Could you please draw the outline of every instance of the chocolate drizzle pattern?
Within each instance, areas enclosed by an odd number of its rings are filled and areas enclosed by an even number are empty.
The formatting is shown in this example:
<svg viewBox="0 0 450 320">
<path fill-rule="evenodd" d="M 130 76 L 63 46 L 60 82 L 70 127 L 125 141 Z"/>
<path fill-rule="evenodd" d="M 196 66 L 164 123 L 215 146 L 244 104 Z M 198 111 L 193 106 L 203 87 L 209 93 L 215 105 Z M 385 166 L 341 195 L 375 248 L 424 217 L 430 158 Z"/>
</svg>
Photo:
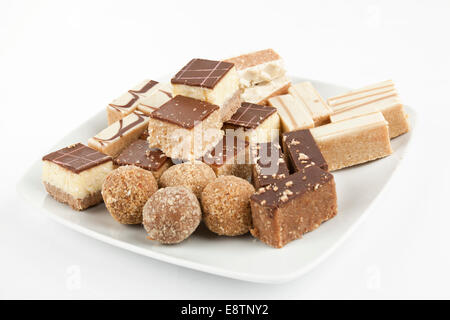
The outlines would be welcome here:
<svg viewBox="0 0 450 320">
<path fill-rule="evenodd" d="M 158 84 L 158 82 L 153 80 L 149 80 L 140 90 L 128 90 L 128 91 L 132 96 L 132 97 L 128 103 L 124 105 L 109 104 L 110 107 L 117 109 L 115 110 L 126 109 L 130 108 L 139 100 L 140 96 L 139 95 L 147 92 L 153 87 Z"/>
</svg>

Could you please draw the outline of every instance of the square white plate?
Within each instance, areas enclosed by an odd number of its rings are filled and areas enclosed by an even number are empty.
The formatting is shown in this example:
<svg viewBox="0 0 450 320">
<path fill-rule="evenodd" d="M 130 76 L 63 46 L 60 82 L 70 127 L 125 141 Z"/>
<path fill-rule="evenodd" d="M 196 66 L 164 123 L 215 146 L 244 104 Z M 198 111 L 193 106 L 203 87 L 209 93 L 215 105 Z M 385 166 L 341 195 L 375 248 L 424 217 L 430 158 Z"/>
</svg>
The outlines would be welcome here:
<svg viewBox="0 0 450 320">
<path fill-rule="evenodd" d="M 190 238 L 178 245 L 163 245 L 147 240 L 145 230 L 140 226 L 125 226 L 115 222 L 102 204 L 82 212 L 77 212 L 51 198 L 46 192 L 41 181 L 41 162 L 37 160 L 18 183 L 18 191 L 32 204 L 60 223 L 91 237 L 130 251 L 173 264 L 227 277 L 248 281 L 266 283 L 276 283 L 285 282 L 305 274 L 328 256 L 354 230 L 375 200 L 389 181 L 404 155 L 411 138 L 411 132 L 391 140 L 394 154 L 383 159 L 334 172 L 338 197 L 338 215 L 301 239 L 290 243 L 282 249 L 274 249 L 260 242 L 249 235 L 231 238 L 215 236 L 202 225 Z M 106 126 L 106 114 L 103 110 L 63 138 L 51 151 L 78 142 L 86 143 L 88 139 Z M 316 81 L 311 81 L 324 98 L 344 92 L 349 89 Z M 411 128 L 414 128 L 415 112 L 407 106 Z M 308 80 L 292 77 L 294 82 Z M 365 178 L 361 185 L 361 177 Z"/>
</svg>

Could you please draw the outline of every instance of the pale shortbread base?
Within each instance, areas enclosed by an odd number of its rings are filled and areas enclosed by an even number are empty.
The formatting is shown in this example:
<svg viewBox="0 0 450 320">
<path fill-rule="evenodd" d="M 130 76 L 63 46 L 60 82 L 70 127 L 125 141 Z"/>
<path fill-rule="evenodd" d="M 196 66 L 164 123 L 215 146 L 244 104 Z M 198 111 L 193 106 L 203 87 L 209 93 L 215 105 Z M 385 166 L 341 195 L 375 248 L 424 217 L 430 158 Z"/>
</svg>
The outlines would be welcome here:
<svg viewBox="0 0 450 320">
<path fill-rule="evenodd" d="M 220 110 L 221 112 L 221 117 L 223 122 L 230 120 L 231 118 L 237 111 L 240 108 L 241 104 L 240 94 L 240 90 L 236 90 L 236 91 L 232 97 L 222 106 Z"/>
<path fill-rule="evenodd" d="M 81 172 L 77 174 L 58 165 L 49 161 L 43 161 L 43 166 L 42 179 L 45 184 L 50 186 L 54 196 L 58 201 L 66 203 L 72 206 L 72 204 L 79 204 L 80 209 L 82 207 L 81 203 L 93 203 L 96 198 L 97 193 L 101 191 L 103 182 L 106 177 L 114 168 L 112 160 Z"/>
<path fill-rule="evenodd" d="M 391 154 L 392 150 L 390 142 L 388 126 L 380 112 L 369 116 L 349 120 L 338 123 L 333 123 L 323 126 L 311 129 L 311 133 L 327 163 L 330 171 L 332 171 L 366 162 L 387 156 Z"/>
<path fill-rule="evenodd" d="M 233 130 L 233 132 L 234 133 L 228 133 L 235 135 L 240 139 L 248 141 L 251 144 L 272 142 L 273 141 L 278 141 L 280 133 L 280 118 L 278 113 L 274 113 L 261 123 L 257 128 L 248 130 L 244 130 L 244 128 L 240 127 L 234 130 L 234 128 L 230 126 L 225 125 L 224 129 L 227 133 L 228 130 Z"/>
<path fill-rule="evenodd" d="M 227 73 L 217 84 L 213 89 L 205 88 L 203 87 L 191 86 L 180 84 L 173 84 L 173 96 L 181 95 L 193 98 L 211 103 L 217 105 L 221 107 L 232 97 L 239 88 L 239 78 L 235 66 L 227 72 Z"/>
<path fill-rule="evenodd" d="M 188 160 L 193 160 L 201 158 L 207 151 L 214 148 L 223 136 L 223 131 L 220 129 L 222 125 L 220 110 L 216 110 L 206 119 L 192 129 L 186 129 L 174 124 L 156 119 L 150 118 L 148 129 L 148 141 L 150 147 L 159 148 L 169 157 L 173 159 Z"/>
</svg>

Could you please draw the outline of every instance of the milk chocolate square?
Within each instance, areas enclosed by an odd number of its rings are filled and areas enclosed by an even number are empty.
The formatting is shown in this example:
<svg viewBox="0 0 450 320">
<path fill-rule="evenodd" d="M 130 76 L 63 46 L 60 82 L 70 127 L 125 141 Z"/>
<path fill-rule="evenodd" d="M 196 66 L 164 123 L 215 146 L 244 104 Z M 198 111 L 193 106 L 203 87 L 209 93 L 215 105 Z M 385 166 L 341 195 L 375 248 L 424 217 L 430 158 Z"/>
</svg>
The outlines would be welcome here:
<svg viewBox="0 0 450 320">
<path fill-rule="evenodd" d="M 172 84 L 181 84 L 191 86 L 204 87 L 208 88 L 213 89 L 228 72 L 233 68 L 234 64 L 229 62 L 217 61 L 202 59 L 193 59 L 177 73 L 174 78 L 171 79 Z"/>
<path fill-rule="evenodd" d="M 289 159 L 294 171 L 297 172 L 302 168 L 308 165 L 316 165 L 324 170 L 328 170 L 328 166 L 309 129 L 304 130 L 299 130 L 285 133 L 282 135 L 283 149 Z"/>
<path fill-rule="evenodd" d="M 242 127 L 246 129 L 254 129 L 261 125 L 264 121 L 276 112 L 276 108 L 268 106 L 263 106 L 251 103 L 243 102 L 237 112 L 233 115 L 231 119 L 226 122 L 227 125 L 235 127 Z"/>
<path fill-rule="evenodd" d="M 152 113 L 151 117 L 158 120 L 171 123 L 186 129 L 190 129 L 207 118 L 215 111 L 219 109 L 219 107 L 210 103 L 184 96 L 178 95 L 164 104 L 157 110 Z"/>
<path fill-rule="evenodd" d="M 334 217 L 337 213 L 337 200 L 334 179 L 332 175 L 316 166 L 311 166 L 302 169 L 296 173 L 258 190 L 251 198 L 251 205 L 253 225 L 252 235 L 269 245 L 276 248 L 280 248 L 293 240 L 301 238 L 303 234 L 318 228 L 320 224 Z"/>
</svg>

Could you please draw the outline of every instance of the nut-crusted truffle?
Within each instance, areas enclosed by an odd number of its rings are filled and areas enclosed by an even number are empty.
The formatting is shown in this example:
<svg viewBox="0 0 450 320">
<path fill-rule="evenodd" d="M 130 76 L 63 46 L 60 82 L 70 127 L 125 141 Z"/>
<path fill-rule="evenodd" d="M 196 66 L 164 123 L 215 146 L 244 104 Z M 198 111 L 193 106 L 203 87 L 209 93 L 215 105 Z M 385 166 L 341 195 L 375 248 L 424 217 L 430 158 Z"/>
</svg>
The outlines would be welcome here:
<svg viewBox="0 0 450 320">
<path fill-rule="evenodd" d="M 158 186 L 153 174 L 149 171 L 133 166 L 123 166 L 111 172 L 106 178 L 102 187 L 102 196 L 105 203 L 106 207 L 114 219 L 123 224 L 138 224 L 142 223 L 142 211 L 145 204 L 151 195 L 158 190 Z"/>
<path fill-rule="evenodd" d="M 244 234 L 248 232 L 251 226 L 250 196 L 255 192 L 254 187 L 246 180 L 233 176 L 221 176 L 216 179 L 207 185 L 203 191 L 201 201 L 204 213 L 203 218 L 206 225 L 211 231 L 220 235 L 235 236 Z"/>
<path fill-rule="evenodd" d="M 193 162 L 188 162 L 180 164 L 173 166 L 164 172 L 161 176 L 159 181 L 161 188 L 179 186 L 183 186 L 189 189 L 199 198 L 205 186 L 210 182 L 216 178 L 214 171 L 209 166 L 202 162 L 197 161 Z"/>
<path fill-rule="evenodd" d="M 199 202 L 196 196 L 190 190 L 185 187 L 168 187 L 159 190 L 150 197 L 144 207 L 143 212 L 143 224 L 148 234 L 149 239 L 158 241 L 165 244 L 173 244 L 178 243 L 186 239 L 193 233 L 200 223 L 202 214 Z"/>
</svg>

